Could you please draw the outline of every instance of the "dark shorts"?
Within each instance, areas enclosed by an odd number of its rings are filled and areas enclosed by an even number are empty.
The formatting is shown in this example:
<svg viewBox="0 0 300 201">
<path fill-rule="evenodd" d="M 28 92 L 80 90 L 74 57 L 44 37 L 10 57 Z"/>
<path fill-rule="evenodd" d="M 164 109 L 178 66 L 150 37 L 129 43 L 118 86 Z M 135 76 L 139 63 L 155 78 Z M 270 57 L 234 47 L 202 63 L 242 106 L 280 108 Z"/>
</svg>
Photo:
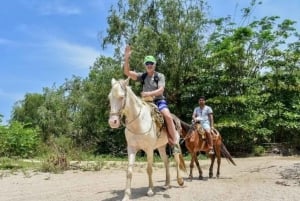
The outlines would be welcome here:
<svg viewBox="0 0 300 201">
<path fill-rule="evenodd" d="M 160 111 L 161 111 L 166 108 L 168 108 L 168 105 L 166 100 L 162 99 L 163 100 L 159 100 L 155 101 L 155 103 L 157 106 L 159 110 Z"/>
</svg>

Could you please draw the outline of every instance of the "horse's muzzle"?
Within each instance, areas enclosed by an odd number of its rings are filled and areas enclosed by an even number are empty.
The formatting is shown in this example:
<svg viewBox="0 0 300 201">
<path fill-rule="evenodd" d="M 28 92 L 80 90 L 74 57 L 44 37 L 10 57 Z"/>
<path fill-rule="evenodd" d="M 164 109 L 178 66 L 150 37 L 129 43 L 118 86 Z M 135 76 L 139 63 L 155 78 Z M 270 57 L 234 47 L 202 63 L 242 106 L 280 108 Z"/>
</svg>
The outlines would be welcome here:
<svg viewBox="0 0 300 201">
<path fill-rule="evenodd" d="M 120 126 L 120 121 L 118 116 L 114 115 L 110 116 L 110 117 L 108 122 L 111 128 L 119 128 Z"/>
</svg>

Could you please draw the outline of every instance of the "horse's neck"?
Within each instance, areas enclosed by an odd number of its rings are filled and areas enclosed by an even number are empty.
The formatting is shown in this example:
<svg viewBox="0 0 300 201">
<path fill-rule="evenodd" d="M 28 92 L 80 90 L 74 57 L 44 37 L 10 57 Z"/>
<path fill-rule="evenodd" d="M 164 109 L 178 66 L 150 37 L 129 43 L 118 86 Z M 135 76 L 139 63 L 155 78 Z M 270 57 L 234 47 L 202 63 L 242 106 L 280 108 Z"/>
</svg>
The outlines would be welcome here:
<svg viewBox="0 0 300 201">
<path fill-rule="evenodd" d="M 191 126 L 184 122 L 181 122 L 182 132 L 183 137 L 186 137 L 189 132 L 191 128 Z"/>
<path fill-rule="evenodd" d="M 131 88 L 128 87 L 127 90 L 126 104 L 125 105 L 126 115 L 128 119 L 133 118 L 134 118 L 141 113 L 142 107 L 144 107 L 144 106 L 139 98 L 135 95 L 131 89 Z"/>
<path fill-rule="evenodd" d="M 153 131 L 153 121 L 151 115 L 151 111 L 150 106 L 149 106 L 143 102 L 140 98 L 135 95 L 131 89 L 132 88 L 128 88 L 127 91 L 126 101 L 125 106 L 125 112 L 126 120 L 125 122 L 128 133 L 142 135 L 148 134 L 155 135 Z"/>
</svg>

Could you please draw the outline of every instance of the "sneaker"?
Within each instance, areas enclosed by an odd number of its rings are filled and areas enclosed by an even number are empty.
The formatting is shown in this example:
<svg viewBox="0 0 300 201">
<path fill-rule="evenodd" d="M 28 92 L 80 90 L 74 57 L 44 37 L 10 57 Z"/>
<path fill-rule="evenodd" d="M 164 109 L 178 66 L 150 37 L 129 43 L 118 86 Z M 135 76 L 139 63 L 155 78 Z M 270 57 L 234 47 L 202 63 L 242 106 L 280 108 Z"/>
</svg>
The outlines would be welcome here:
<svg viewBox="0 0 300 201">
<path fill-rule="evenodd" d="M 210 155 L 214 155 L 215 154 L 213 149 L 212 149 L 207 153 Z"/>
</svg>

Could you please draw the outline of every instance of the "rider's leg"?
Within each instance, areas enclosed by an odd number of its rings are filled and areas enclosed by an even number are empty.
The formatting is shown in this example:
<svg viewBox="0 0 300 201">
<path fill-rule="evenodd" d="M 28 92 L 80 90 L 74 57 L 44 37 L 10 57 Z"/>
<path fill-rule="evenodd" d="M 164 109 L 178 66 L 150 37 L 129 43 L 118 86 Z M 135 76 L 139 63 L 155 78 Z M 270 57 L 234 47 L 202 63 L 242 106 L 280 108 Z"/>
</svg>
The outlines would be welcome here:
<svg viewBox="0 0 300 201">
<path fill-rule="evenodd" d="M 212 155 L 214 154 L 213 145 L 213 139 L 211 134 L 211 130 L 209 129 L 205 129 L 205 131 L 207 139 L 208 146 L 209 150 L 209 154 Z"/>
<path fill-rule="evenodd" d="M 174 124 L 172 115 L 168 108 L 167 103 L 165 100 L 159 100 L 161 101 L 157 101 L 156 104 L 157 105 L 159 110 L 162 114 L 164 118 L 166 126 L 167 126 L 167 132 L 169 144 L 171 145 L 173 152 L 173 154 L 177 153 L 181 153 L 179 143 L 179 135 L 177 132 Z"/>
<path fill-rule="evenodd" d="M 173 118 L 168 108 L 164 108 L 161 112 L 163 114 L 164 118 L 167 128 L 168 137 L 169 141 L 169 144 L 172 146 L 176 144 L 177 144 L 178 139 L 177 138 L 177 132 L 175 128 L 174 121 L 173 123 Z"/>
</svg>

